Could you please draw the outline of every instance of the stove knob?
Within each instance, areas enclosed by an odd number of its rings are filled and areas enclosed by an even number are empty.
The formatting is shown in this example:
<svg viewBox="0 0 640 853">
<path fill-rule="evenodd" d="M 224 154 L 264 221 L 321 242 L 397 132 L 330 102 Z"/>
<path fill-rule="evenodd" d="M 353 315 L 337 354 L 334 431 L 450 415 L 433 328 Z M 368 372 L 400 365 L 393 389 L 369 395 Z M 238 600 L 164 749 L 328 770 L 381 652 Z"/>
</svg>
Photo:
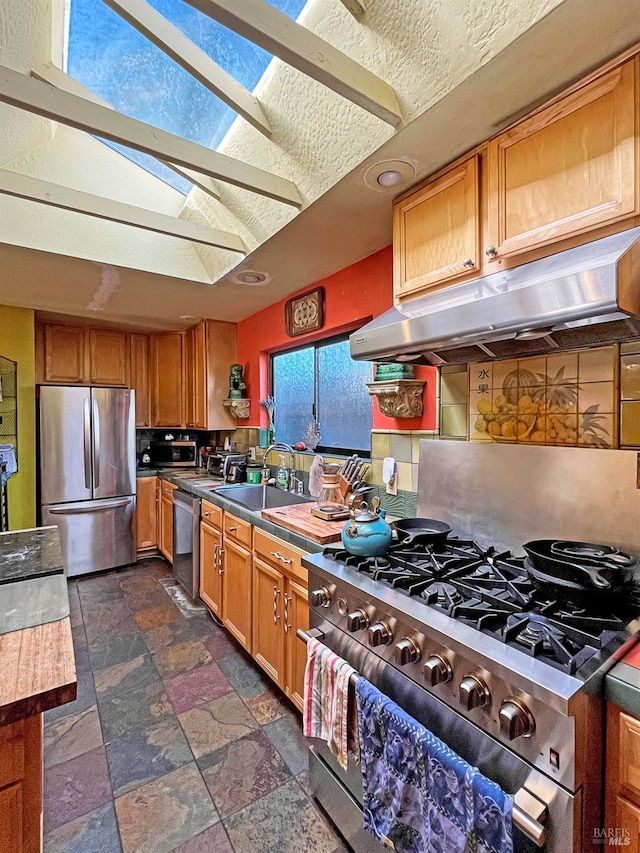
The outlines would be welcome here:
<svg viewBox="0 0 640 853">
<path fill-rule="evenodd" d="M 468 675 L 464 677 L 459 686 L 459 696 L 461 705 L 468 710 L 483 706 L 488 704 L 490 700 L 490 693 L 487 686 L 482 679 L 473 675 Z"/>
<path fill-rule="evenodd" d="M 419 645 L 415 639 L 409 637 L 405 637 L 398 642 L 395 647 L 394 652 L 395 661 L 401 666 L 411 663 L 417 662 L 420 658 L 421 654 L 421 650 Z"/>
<path fill-rule="evenodd" d="M 350 632 L 356 632 L 364 630 L 369 627 L 369 617 L 365 610 L 359 609 L 348 614 L 347 619 L 347 627 Z"/>
<path fill-rule="evenodd" d="M 368 639 L 371 646 L 387 645 L 391 643 L 393 639 L 393 634 L 388 624 L 383 621 L 375 623 L 369 627 L 368 634 Z"/>
<path fill-rule="evenodd" d="M 434 687 L 441 683 L 445 683 L 451 680 L 453 676 L 451 666 L 447 660 L 439 655 L 434 654 L 429 657 L 424 665 L 424 676 L 425 680 L 430 686 Z"/>
<path fill-rule="evenodd" d="M 312 607 L 324 607 L 328 606 L 331 600 L 331 595 L 329 589 L 325 586 L 318 589 L 310 591 L 309 596 L 309 602 Z"/>
<path fill-rule="evenodd" d="M 503 700 L 499 713 L 500 727 L 501 734 L 510 741 L 514 740 L 519 737 L 531 737 L 535 731 L 535 719 L 525 704 L 520 701 L 513 698 Z"/>
</svg>

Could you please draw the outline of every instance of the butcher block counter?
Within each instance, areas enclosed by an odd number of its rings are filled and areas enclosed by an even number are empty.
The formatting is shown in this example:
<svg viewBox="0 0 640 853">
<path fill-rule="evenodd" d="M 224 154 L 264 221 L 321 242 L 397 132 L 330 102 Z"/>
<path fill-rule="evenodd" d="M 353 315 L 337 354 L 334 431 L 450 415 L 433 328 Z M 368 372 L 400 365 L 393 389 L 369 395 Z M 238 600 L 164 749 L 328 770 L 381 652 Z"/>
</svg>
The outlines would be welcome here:
<svg viewBox="0 0 640 853">
<path fill-rule="evenodd" d="M 322 545 L 340 542 L 342 529 L 346 523 L 344 519 L 339 521 L 328 521 L 317 517 L 311 514 L 311 510 L 317 504 L 295 504 L 293 505 L 262 510 L 262 518 L 309 539 Z"/>
<path fill-rule="evenodd" d="M 57 527 L 0 533 L 0 853 L 36 853 L 42 846 L 42 716 L 44 711 L 75 699 L 77 686 L 67 593 Z"/>
</svg>

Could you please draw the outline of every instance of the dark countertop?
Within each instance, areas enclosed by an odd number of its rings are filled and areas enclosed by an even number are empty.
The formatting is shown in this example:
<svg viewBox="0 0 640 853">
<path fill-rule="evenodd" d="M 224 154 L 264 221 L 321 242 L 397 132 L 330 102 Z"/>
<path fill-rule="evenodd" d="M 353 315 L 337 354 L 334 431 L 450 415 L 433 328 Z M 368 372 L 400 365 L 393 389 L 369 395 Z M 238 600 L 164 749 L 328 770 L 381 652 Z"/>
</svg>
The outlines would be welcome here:
<svg viewBox="0 0 640 853">
<path fill-rule="evenodd" d="M 57 526 L 40 528 L 20 531 L 0 533 L 0 585 L 21 580 L 62 573 L 64 570 Z"/>
</svg>

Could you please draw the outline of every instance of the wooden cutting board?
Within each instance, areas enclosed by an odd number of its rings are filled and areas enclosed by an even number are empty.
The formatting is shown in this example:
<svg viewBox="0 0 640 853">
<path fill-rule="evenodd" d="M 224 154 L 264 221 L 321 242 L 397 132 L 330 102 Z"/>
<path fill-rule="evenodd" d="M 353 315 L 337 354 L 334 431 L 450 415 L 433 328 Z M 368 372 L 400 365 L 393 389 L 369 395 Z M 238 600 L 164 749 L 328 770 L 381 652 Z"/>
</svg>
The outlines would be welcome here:
<svg viewBox="0 0 640 853">
<path fill-rule="evenodd" d="M 311 509 L 315 507 L 316 503 L 309 503 L 262 510 L 261 514 L 264 519 L 323 545 L 339 542 L 341 538 L 341 532 L 346 520 L 336 521 L 325 521 L 311 514 Z"/>
</svg>

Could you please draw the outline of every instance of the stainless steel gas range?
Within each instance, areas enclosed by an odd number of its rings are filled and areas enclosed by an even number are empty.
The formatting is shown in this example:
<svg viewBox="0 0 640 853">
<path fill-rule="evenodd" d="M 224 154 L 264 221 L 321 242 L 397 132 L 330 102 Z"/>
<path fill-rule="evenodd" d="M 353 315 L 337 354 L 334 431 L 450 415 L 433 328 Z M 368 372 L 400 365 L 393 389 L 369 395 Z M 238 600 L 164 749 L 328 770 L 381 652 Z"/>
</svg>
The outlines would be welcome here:
<svg viewBox="0 0 640 853">
<path fill-rule="evenodd" d="M 310 631 L 463 757 L 514 796 L 514 848 L 543 849 L 555 853 L 594 850 L 602 823 L 604 718 L 602 692 L 604 674 L 635 640 L 640 626 L 637 581 L 627 582 L 619 595 L 548 588 L 532 575 L 521 545 L 537 538 L 607 543 L 632 554 L 640 554 L 640 492 L 637 487 L 637 454 L 631 452 L 502 446 L 426 441 L 421 444 L 418 516 L 443 520 L 455 528 L 445 542 L 396 543 L 379 561 L 364 560 L 336 550 L 303 559 L 309 571 Z M 312 790 L 357 852 L 381 849 L 361 828 L 359 768 L 351 763 L 345 774 L 324 745 L 314 740 L 309 757 Z"/>
</svg>

